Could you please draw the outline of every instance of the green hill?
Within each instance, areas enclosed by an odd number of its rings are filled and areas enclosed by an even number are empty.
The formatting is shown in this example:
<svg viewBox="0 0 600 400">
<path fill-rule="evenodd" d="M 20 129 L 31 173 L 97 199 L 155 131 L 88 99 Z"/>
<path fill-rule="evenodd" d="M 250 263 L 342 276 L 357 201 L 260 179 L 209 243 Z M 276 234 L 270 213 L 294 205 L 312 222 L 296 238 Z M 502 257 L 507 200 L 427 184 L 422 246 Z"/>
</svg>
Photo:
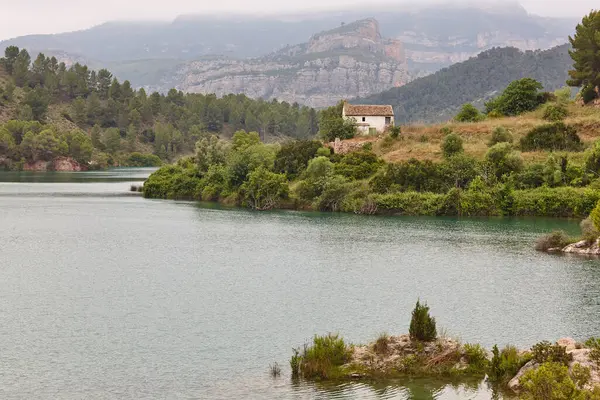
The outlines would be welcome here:
<svg viewBox="0 0 600 400">
<path fill-rule="evenodd" d="M 471 102 L 479 105 L 498 94 L 512 81 L 525 77 L 531 77 L 541 82 L 546 90 L 551 91 L 564 86 L 568 76 L 568 71 L 572 65 L 572 61 L 568 53 L 569 45 L 562 45 L 546 51 L 531 51 L 523 52 L 515 48 L 495 48 L 484 52 L 466 61 L 456 64 L 430 75 L 411 82 L 401 87 L 391 89 L 356 101 L 367 104 L 390 104 L 394 106 L 397 121 L 404 123 L 425 122 L 440 122 L 450 119 L 464 103 Z"/>
</svg>

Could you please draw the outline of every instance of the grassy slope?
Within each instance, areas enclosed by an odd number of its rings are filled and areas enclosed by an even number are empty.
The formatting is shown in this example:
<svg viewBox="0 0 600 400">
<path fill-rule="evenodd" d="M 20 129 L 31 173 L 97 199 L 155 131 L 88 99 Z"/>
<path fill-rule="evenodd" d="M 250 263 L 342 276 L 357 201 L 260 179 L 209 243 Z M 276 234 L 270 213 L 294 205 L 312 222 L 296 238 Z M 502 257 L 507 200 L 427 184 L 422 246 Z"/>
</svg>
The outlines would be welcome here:
<svg viewBox="0 0 600 400">
<path fill-rule="evenodd" d="M 374 151 L 388 162 L 397 162 L 412 159 L 440 161 L 442 157 L 440 147 L 444 134 L 440 132 L 443 127 L 448 127 L 463 137 L 465 153 L 482 160 L 488 149 L 488 142 L 494 129 L 499 126 L 503 126 L 513 133 L 515 145 L 531 129 L 536 126 L 548 123 L 541 118 L 543 111 L 539 110 L 516 117 L 507 118 L 491 119 L 475 123 L 460 123 L 450 122 L 445 124 L 429 125 L 412 125 L 402 126 L 402 134 L 398 140 L 391 142 L 380 138 L 374 145 Z M 565 120 L 565 124 L 572 124 L 578 127 L 578 134 L 586 147 L 600 138 L 600 108 L 584 107 L 574 104 L 569 105 L 570 116 Z M 543 162 L 549 154 L 548 152 L 524 152 L 523 157 L 526 162 Z M 583 158 L 583 153 L 571 153 L 571 158 L 575 161 Z"/>
</svg>

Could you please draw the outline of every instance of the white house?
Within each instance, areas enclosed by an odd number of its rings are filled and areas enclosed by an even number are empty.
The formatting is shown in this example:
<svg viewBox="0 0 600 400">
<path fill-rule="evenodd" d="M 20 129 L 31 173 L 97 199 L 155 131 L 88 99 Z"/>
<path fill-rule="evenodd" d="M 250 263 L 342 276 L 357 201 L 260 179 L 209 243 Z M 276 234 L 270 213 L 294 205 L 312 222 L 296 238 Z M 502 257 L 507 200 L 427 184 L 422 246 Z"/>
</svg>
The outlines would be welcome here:
<svg viewBox="0 0 600 400">
<path fill-rule="evenodd" d="M 394 125 L 394 113 L 392 105 L 352 105 L 346 102 L 345 101 L 343 108 L 342 116 L 345 119 L 353 118 L 356 122 L 358 131 L 363 134 L 372 134 L 385 131 L 386 128 Z"/>
</svg>

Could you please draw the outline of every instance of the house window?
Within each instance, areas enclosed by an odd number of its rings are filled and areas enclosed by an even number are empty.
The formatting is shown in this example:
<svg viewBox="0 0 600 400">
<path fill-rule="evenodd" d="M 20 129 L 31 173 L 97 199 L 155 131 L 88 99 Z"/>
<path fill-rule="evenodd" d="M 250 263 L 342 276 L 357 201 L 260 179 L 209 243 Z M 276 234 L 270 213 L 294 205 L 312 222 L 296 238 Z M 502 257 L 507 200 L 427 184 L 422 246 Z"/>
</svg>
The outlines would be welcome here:
<svg viewBox="0 0 600 400">
<path fill-rule="evenodd" d="M 385 123 L 386 125 L 390 125 L 391 123 L 391 117 L 385 117 Z"/>
<path fill-rule="evenodd" d="M 362 117 L 362 122 L 365 122 L 366 121 L 366 117 Z"/>
</svg>

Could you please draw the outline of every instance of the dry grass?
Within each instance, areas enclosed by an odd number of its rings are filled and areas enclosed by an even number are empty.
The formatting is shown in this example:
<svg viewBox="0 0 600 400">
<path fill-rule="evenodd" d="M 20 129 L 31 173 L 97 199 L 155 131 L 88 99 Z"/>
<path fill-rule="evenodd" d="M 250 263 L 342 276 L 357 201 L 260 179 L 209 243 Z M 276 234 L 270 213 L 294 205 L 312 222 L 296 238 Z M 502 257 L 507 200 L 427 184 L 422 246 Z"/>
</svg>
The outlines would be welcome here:
<svg viewBox="0 0 600 400">
<path fill-rule="evenodd" d="M 373 150 L 388 162 L 399 162 L 411 159 L 439 161 L 443 159 L 440 146 L 444 136 L 442 128 L 446 127 L 461 135 L 464 141 L 464 147 L 465 153 L 478 159 L 482 159 L 488 149 L 488 143 L 495 128 L 501 126 L 509 130 L 513 136 L 516 144 L 534 127 L 548 123 L 542 119 L 543 109 L 520 116 L 486 120 L 474 123 L 462 123 L 450 122 L 445 124 L 429 125 L 420 124 L 403 126 L 401 135 L 396 141 L 385 138 L 378 140 Z M 568 108 L 570 114 L 564 123 L 577 126 L 579 136 L 586 146 L 600 139 L 600 108 L 586 107 L 571 103 Z M 526 162 L 542 162 L 547 158 L 548 152 L 523 152 L 523 157 Z M 573 160 L 577 160 L 583 157 L 582 153 L 572 153 Z"/>
</svg>

